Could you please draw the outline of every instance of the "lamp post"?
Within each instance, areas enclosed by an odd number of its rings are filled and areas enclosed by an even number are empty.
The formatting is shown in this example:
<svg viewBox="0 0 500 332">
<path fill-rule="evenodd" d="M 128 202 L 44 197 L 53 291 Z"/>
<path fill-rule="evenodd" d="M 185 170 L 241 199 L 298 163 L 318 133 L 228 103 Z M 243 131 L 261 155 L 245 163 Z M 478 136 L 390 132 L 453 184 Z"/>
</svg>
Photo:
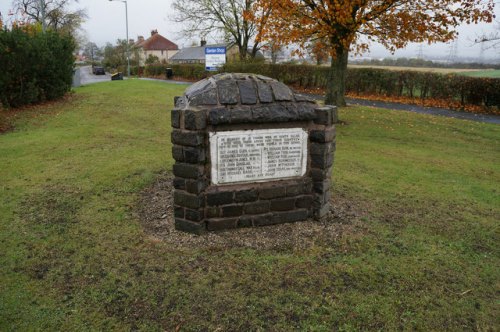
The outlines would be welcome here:
<svg viewBox="0 0 500 332">
<path fill-rule="evenodd" d="M 109 0 L 110 2 L 113 1 L 119 1 L 125 4 L 126 18 L 126 43 L 127 61 L 127 76 L 130 77 L 130 64 L 129 45 L 128 24 L 128 10 L 127 1 L 125 0 Z"/>
</svg>

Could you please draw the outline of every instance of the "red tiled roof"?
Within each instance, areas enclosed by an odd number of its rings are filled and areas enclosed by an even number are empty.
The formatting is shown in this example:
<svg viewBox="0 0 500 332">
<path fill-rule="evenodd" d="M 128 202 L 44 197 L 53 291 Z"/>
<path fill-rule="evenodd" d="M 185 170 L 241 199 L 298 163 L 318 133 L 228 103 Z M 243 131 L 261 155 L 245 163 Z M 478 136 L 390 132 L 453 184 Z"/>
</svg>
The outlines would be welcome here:
<svg viewBox="0 0 500 332">
<path fill-rule="evenodd" d="M 143 42 L 138 45 L 143 48 L 145 50 L 178 50 L 178 46 L 174 43 L 157 33 L 156 33 Z"/>
</svg>

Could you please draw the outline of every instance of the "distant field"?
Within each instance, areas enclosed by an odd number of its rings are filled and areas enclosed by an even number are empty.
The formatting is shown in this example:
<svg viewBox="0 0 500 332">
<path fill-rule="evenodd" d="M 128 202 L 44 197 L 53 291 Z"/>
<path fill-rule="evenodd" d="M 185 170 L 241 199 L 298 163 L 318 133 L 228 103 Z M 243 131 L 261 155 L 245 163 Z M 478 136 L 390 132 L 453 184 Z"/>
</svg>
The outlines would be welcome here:
<svg viewBox="0 0 500 332">
<path fill-rule="evenodd" d="M 485 70 L 470 72 L 461 72 L 457 74 L 473 77 L 477 77 L 494 78 L 500 78 L 500 70 L 495 70 L 491 69 L 489 70 Z"/>
<path fill-rule="evenodd" d="M 471 69 L 466 69 L 444 68 L 438 68 L 416 67 L 409 67 L 387 66 L 381 66 L 359 65 L 349 65 L 349 68 L 374 68 L 390 70 L 401 71 L 415 71 L 432 72 L 445 74 L 452 73 L 471 73 L 482 72 L 482 73 L 486 72 L 495 71 L 493 70 Z M 473 75 L 468 75 L 471 76 Z"/>
</svg>

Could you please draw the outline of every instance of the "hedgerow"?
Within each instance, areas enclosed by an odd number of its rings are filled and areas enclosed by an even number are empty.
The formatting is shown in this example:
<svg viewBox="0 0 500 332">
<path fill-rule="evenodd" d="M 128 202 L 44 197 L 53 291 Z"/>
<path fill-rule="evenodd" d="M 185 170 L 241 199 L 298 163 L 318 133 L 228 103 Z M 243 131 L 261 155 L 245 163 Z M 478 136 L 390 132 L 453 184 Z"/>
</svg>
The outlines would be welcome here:
<svg viewBox="0 0 500 332">
<path fill-rule="evenodd" d="M 7 108 L 20 106 L 60 98 L 71 89 L 74 59 L 73 54 L 75 45 L 72 37 L 63 35 L 50 31 L 43 33 L 35 26 L 22 27 L 14 27 L 9 30 L 0 28 L 0 103 Z"/>
<path fill-rule="evenodd" d="M 430 100 L 436 100 L 439 105 L 462 108 L 471 105 L 482 107 L 487 111 L 489 106 L 496 110 L 500 105 L 500 79 L 468 77 L 459 75 L 414 71 L 396 71 L 374 68 L 349 68 L 347 73 L 346 86 L 346 93 L 361 96 L 379 96 L 396 99 L 402 98 L 425 101 Z M 259 74 L 274 78 L 288 85 L 303 89 L 326 89 L 328 82 L 329 67 L 308 65 L 251 63 L 230 63 L 221 68 L 221 72 L 243 72 Z M 205 71 L 203 64 L 190 65 L 185 64 L 181 65 L 163 65 L 152 68 L 146 67 L 146 75 L 153 72 L 158 76 L 165 75 L 165 68 L 172 67 L 175 76 L 190 80 L 200 80 L 211 74 Z"/>
</svg>

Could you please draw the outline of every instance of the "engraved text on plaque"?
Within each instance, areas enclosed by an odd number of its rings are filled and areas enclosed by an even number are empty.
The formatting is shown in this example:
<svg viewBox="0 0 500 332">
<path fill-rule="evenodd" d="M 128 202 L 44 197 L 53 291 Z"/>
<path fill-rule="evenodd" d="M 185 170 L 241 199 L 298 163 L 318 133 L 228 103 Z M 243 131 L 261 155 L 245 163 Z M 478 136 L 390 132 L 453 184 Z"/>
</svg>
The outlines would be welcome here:
<svg viewBox="0 0 500 332">
<path fill-rule="evenodd" d="M 307 155 L 307 132 L 301 128 L 288 128 L 286 129 L 271 129 L 231 131 L 210 133 L 211 169 L 212 183 L 217 184 L 258 181 L 302 176 L 306 173 Z"/>
</svg>

